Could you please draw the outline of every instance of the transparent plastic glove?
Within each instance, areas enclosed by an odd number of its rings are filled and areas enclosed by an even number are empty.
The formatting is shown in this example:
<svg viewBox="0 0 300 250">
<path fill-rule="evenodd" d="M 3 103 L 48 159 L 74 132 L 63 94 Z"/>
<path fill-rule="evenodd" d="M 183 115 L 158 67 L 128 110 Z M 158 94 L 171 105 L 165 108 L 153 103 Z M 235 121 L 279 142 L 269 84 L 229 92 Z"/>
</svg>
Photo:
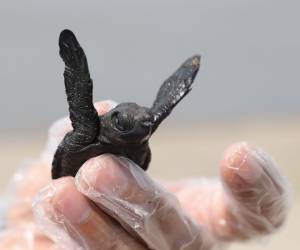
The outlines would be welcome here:
<svg viewBox="0 0 300 250">
<path fill-rule="evenodd" d="M 34 207 L 37 219 L 47 233 L 58 244 L 66 248 L 79 249 L 83 246 L 88 249 L 107 249 L 120 245 L 126 245 L 121 235 L 128 235 L 127 231 L 134 238 L 139 238 L 148 246 L 144 249 L 177 250 L 209 249 L 209 238 L 205 231 L 184 214 L 184 212 L 175 196 L 166 191 L 151 179 L 145 172 L 132 162 L 127 159 L 109 155 L 102 155 L 86 162 L 77 174 L 74 182 L 72 178 L 62 178 L 48 186 L 38 197 Z M 116 231 L 113 220 L 107 218 L 107 224 L 103 227 L 103 211 L 119 222 L 126 231 L 119 227 Z M 77 206 L 71 214 L 69 207 Z M 97 208 L 101 208 L 101 212 L 97 214 Z M 88 203 L 91 199 L 95 204 Z M 129 249 L 135 249 L 132 245 Z"/>
<path fill-rule="evenodd" d="M 76 177 L 76 181 L 70 177 L 51 182 L 36 198 L 34 209 L 39 223 L 46 235 L 36 228 L 32 220 L 32 211 L 30 206 L 24 206 L 25 213 L 13 213 L 21 207 L 12 206 L 10 213 L 18 216 L 9 216 L 8 227 L 0 241 L 0 249 L 147 249 L 158 246 L 155 244 L 171 245 L 171 249 L 179 249 L 172 247 L 188 245 L 184 249 L 201 249 L 208 250 L 225 242 L 248 239 L 269 234 L 279 227 L 286 217 L 289 198 L 289 186 L 286 180 L 278 171 L 273 161 L 259 150 L 246 143 L 239 143 L 231 146 L 226 152 L 221 164 L 221 181 L 201 178 L 163 184 L 168 192 L 162 188 L 147 175 L 129 161 L 109 155 L 97 157 L 89 160 L 82 168 Z M 66 132 L 72 129 L 67 118 L 56 123 L 50 131 L 49 143 L 43 155 L 27 172 L 23 170 L 24 178 L 18 178 L 15 200 L 25 199 L 29 202 L 42 185 L 43 181 L 50 182 L 50 166 L 54 151 Z M 98 112 L 107 112 L 113 105 L 106 102 L 96 105 Z M 179 204 L 171 193 L 175 194 L 179 200 Z M 188 240 L 194 236 L 194 241 Z"/>
<path fill-rule="evenodd" d="M 10 182 L 6 192 L 0 199 L 1 211 L 2 213 L 0 218 L 1 222 L 0 235 L 0 249 L 6 249 L 4 250 L 14 249 L 29 250 L 36 249 L 40 250 L 47 249 L 58 249 L 56 245 L 43 233 L 36 226 L 36 224 L 33 219 L 32 203 L 34 198 L 40 190 L 51 182 L 51 164 L 55 150 L 66 133 L 72 129 L 71 124 L 68 118 L 63 118 L 54 123 L 49 130 L 48 142 L 44 150 L 39 158 L 29 161 L 23 162 L 20 168 L 15 174 Z M 116 105 L 116 103 L 112 101 L 102 101 L 94 104 L 99 114 L 104 114 Z"/>
<path fill-rule="evenodd" d="M 185 180 L 174 183 L 166 183 L 168 189 L 176 195 L 187 212 L 200 223 L 208 226 L 210 231 L 217 240 L 225 242 L 236 240 L 246 240 L 265 236 L 274 232 L 282 225 L 286 218 L 288 209 L 290 205 L 290 199 L 291 189 L 288 180 L 281 174 L 274 161 L 266 154 L 262 150 L 251 145 L 246 142 L 241 142 L 232 145 L 226 150 L 220 165 L 220 170 L 221 180 L 211 180 L 202 178 Z"/>
</svg>

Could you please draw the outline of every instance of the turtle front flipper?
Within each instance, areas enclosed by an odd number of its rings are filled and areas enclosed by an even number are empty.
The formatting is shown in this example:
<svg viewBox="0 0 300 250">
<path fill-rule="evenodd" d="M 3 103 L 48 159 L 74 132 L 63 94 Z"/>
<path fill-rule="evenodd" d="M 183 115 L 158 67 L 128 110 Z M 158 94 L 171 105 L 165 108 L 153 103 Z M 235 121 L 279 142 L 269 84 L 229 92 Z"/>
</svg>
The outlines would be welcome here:
<svg viewBox="0 0 300 250">
<path fill-rule="evenodd" d="M 93 103 L 93 83 L 89 71 L 86 56 L 75 36 L 70 30 L 65 30 L 61 32 L 59 39 L 60 55 L 65 64 L 64 79 L 69 109 L 70 118 L 72 123 L 73 131 L 67 134 L 57 150 L 53 161 L 52 178 L 59 178 L 62 171 L 61 169 L 68 166 L 64 166 L 64 161 L 60 160 L 64 158 L 63 155 L 72 152 L 78 152 L 82 149 L 95 141 L 100 129 L 100 122 L 99 117 Z"/>
<path fill-rule="evenodd" d="M 158 92 L 155 100 L 151 109 L 154 119 L 154 123 L 152 133 L 156 130 L 160 123 L 170 114 L 173 109 L 188 93 L 191 89 L 191 86 L 196 76 L 200 66 L 200 56 L 195 55 L 184 62 L 168 79 L 164 81 Z"/>
</svg>

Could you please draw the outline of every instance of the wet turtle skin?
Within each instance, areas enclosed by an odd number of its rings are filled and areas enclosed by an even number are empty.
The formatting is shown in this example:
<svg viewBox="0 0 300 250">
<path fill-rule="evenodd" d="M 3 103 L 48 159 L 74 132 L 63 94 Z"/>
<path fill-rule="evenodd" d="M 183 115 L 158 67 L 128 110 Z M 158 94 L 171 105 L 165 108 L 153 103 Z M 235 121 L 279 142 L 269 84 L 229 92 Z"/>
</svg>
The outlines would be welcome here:
<svg viewBox="0 0 300 250">
<path fill-rule="evenodd" d="M 158 92 L 155 100 L 151 108 L 144 107 L 140 106 L 135 103 L 121 103 L 107 113 L 99 116 L 93 104 L 93 82 L 90 76 L 86 56 L 75 36 L 70 30 L 63 30 L 60 35 L 59 40 L 60 55 L 65 64 L 64 79 L 67 98 L 69 106 L 69 112 L 73 130 L 66 135 L 58 147 L 53 159 L 52 168 L 52 178 L 56 179 L 63 176 L 75 176 L 80 167 L 90 158 L 106 153 L 111 153 L 129 158 L 144 170 L 148 168 L 151 158 L 151 153 L 148 141 L 151 136 L 156 130 L 161 122 L 170 114 L 173 109 L 191 89 L 192 84 L 200 66 L 200 56 L 196 55 L 188 59 L 163 83 Z"/>
</svg>

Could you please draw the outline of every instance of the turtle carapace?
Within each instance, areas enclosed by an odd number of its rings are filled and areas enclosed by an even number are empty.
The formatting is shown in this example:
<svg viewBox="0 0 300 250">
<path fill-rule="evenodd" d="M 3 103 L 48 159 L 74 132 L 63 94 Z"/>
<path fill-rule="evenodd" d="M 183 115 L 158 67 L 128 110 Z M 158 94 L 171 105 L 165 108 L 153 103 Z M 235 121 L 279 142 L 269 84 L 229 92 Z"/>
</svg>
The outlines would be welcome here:
<svg viewBox="0 0 300 250">
<path fill-rule="evenodd" d="M 69 30 L 65 30 L 60 33 L 59 41 L 60 55 L 65 64 L 64 79 L 67 98 L 69 106 L 69 112 L 73 130 L 65 135 L 63 140 L 58 147 L 53 159 L 52 168 L 52 178 L 55 179 L 64 176 L 75 176 L 78 170 L 84 162 L 93 157 L 106 153 L 110 153 L 120 155 L 129 158 L 143 169 L 147 170 L 151 157 L 151 152 L 149 146 L 148 141 L 159 125 L 170 113 L 180 100 L 191 90 L 191 86 L 199 68 L 200 60 L 200 56 L 196 55 L 186 60 L 162 85 L 151 108 L 143 107 L 133 103 L 121 103 L 107 113 L 99 116 L 93 104 L 93 83 L 90 77 L 87 60 L 84 52 L 73 33 Z"/>
</svg>

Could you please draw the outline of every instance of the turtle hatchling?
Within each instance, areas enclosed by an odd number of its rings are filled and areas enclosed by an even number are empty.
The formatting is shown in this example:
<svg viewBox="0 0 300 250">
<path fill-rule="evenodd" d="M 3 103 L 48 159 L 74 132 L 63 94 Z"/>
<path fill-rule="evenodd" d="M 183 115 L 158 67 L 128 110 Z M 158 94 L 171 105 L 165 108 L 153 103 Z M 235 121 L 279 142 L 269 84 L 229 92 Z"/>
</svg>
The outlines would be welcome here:
<svg viewBox="0 0 300 250">
<path fill-rule="evenodd" d="M 168 79 L 164 81 L 158 92 L 152 107 L 143 107 L 131 102 L 122 103 L 103 115 L 98 115 L 93 103 L 93 82 L 90 76 L 86 55 L 83 50 L 72 31 L 68 30 L 63 30 L 60 35 L 59 40 L 60 55 L 65 64 L 64 78 L 65 88 L 73 130 L 65 135 L 63 140 L 58 147 L 54 156 L 52 167 L 52 178 L 55 179 L 64 176 L 75 176 L 80 167 L 90 158 L 106 153 L 110 153 L 129 158 L 144 170 L 148 168 L 151 158 L 151 153 L 148 142 L 151 136 L 156 130 L 162 121 L 170 114 L 173 109 L 189 92 L 200 65 L 200 56 L 196 55 L 186 60 Z"/>
</svg>

